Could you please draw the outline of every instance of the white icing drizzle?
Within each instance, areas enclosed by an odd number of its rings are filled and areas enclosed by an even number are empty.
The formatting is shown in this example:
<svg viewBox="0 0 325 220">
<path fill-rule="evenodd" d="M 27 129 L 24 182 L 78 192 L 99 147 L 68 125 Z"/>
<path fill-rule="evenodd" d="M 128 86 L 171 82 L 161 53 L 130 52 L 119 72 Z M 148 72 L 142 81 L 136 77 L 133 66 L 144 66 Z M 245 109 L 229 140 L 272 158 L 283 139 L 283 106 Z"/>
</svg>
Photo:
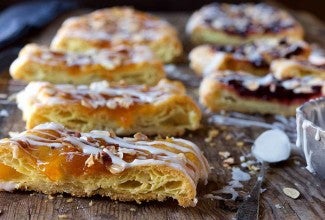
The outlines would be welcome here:
<svg viewBox="0 0 325 220">
<path fill-rule="evenodd" d="M 143 85 L 125 86 L 110 86 L 107 81 L 95 82 L 88 86 L 84 85 L 75 86 L 66 84 L 56 85 L 46 82 L 32 82 L 22 91 L 17 96 L 18 107 L 23 111 L 31 105 L 37 103 L 50 105 L 55 104 L 70 103 L 68 102 L 79 103 L 87 107 L 92 108 L 106 107 L 112 109 L 119 107 L 128 108 L 136 103 L 151 103 L 158 102 L 167 98 L 177 93 L 183 93 L 183 90 L 174 84 L 169 82 L 166 80 L 161 80 L 159 84 L 153 87 L 147 87 Z"/>
<path fill-rule="evenodd" d="M 303 151 L 306 159 L 306 163 L 307 163 L 306 169 L 311 172 L 314 173 L 314 169 L 311 162 L 311 157 L 313 152 L 312 151 L 308 151 L 307 138 L 307 133 L 306 129 L 307 127 L 312 125 L 312 123 L 310 121 L 304 120 L 302 124 L 303 136 Z"/>
<path fill-rule="evenodd" d="M 181 171 L 194 185 L 200 179 L 206 182 L 210 169 L 208 164 L 202 153 L 195 144 L 187 140 L 171 138 L 167 140 L 151 141 L 137 141 L 136 138 L 131 140 L 125 138 L 123 139 L 115 136 L 106 131 L 92 131 L 89 133 L 81 133 L 78 135 L 74 135 L 59 124 L 51 122 L 39 125 L 32 130 L 28 130 L 10 139 L 3 139 L 2 142 L 8 141 L 14 145 L 18 143 L 20 146 L 21 141 L 32 147 L 44 146 L 48 147 L 57 148 L 63 147 L 65 141 L 80 149 L 85 154 L 90 154 L 97 155 L 101 153 L 107 153 L 111 159 L 112 163 L 111 167 L 114 166 L 119 168 L 121 173 L 125 169 L 137 166 L 144 166 L 165 164 L 165 165 Z M 189 152 L 195 155 L 199 162 L 198 166 L 188 159 L 184 154 Z M 127 162 L 123 160 L 123 154 L 128 154 L 136 156 L 132 162 Z M 158 145 L 164 145 L 177 151 L 176 153 L 159 148 Z M 99 142 L 101 142 L 105 140 L 105 146 L 99 146 Z M 114 150 L 110 150 L 109 146 L 118 146 Z M 57 133 L 58 135 L 55 140 L 53 137 L 53 133 Z M 37 133 L 41 133 L 43 137 L 35 135 Z M 48 140 L 45 136 L 51 137 Z"/>
<path fill-rule="evenodd" d="M 316 130 L 315 139 L 316 141 L 320 141 L 321 140 L 320 135 L 320 130 L 318 127 Z"/>
<path fill-rule="evenodd" d="M 27 59 L 53 66 L 62 65 L 69 67 L 73 67 L 78 66 L 82 68 L 89 65 L 95 65 L 97 64 L 109 70 L 128 64 L 137 64 L 145 62 L 150 62 L 154 60 L 154 55 L 150 48 L 140 45 L 136 45 L 131 47 L 124 45 L 120 45 L 107 49 L 94 50 L 90 50 L 82 54 L 78 53 L 69 52 L 67 53 L 52 51 L 48 48 L 36 45 L 37 44 L 31 44 L 22 49 L 24 53 L 20 54 L 19 59 L 22 60 Z"/>
</svg>

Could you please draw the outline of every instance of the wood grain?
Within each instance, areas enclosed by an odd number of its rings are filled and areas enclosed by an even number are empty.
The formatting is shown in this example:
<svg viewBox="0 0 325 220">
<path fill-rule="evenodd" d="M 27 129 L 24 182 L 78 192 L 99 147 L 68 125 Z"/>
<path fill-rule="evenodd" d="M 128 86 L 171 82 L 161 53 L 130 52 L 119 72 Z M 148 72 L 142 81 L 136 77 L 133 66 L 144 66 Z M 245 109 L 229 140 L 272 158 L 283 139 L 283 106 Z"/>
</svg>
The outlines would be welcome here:
<svg viewBox="0 0 325 220">
<path fill-rule="evenodd" d="M 209 121 L 213 118 L 211 114 L 204 112 L 203 126 L 197 131 L 188 133 L 183 137 L 193 141 L 199 145 L 214 168 L 209 178 L 209 182 L 207 186 L 200 185 L 198 189 L 199 193 L 198 197 L 199 201 L 196 207 L 186 209 L 178 206 L 176 202 L 171 200 L 164 202 L 148 202 L 140 204 L 129 202 L 116 202 L 106 198 L 97 197 L 87 198 L 72 198 L 68 195 L 49 197 L 43 194 L 27 192 L 0 193 L 0 219 L 56 219 L 60 218 L 79 219 L 190 219 L 232 219 L 235 215 L 237 207 L 254 184 L 256 175 L 252 175 L 251 181 L 243 182 L 244 187 L 239 190 L 240 197 L 235 201 L 210 200 L 204 196 L 227 185 L 231 178 L 231 170 L 223 167 L 219 151 L 229 151 L 235 160 L 234 167 L 240 167 L 239 157 L 248 153 L 250 149 L 252 141 L 265 129 L 257 127 L 242 127 L 218 125 Z M 271 166 L 267 170 L 267 175 L 263 186 L 266 190 L 261 197 L 261 210 L 260 215 L 261 219 L 325 219 L 325 183 L 307 171 L 303 160 L 296 156 L 286 162 Z M 7 137 L 9 131 L 24 131 L 24 123 L 21 119 L 21 113 L 14 102 L 10 102 L 5 99 L 0 99 L 0 109 L 6 109 L 10 117 L 0 117 L 0 137 Z M 177 65 L 176 70 L 169 74 L 170 78 L 182 80 L 187 86 L 189 92 L 197 101 L 197 87 L 200 81 L 189 69 L 184 55 L 183 63 Z M 294 13 L 307 30 L 307 39 L 311 39 L 324 46 L 324 26 L 309 15 L 304 13 Z M 44 44 L 48 44 L 58 27 L 66 17 L 84 12 L 85 11 L 76 11 L 65 15 L 59 18 L 45 29 L 37 38 L 29 40 Z M 183 13 L 160 13 L 159 15 L 165 18 L 178 27 L 187 52 L 190 47 L 184 34 L 184 26 L 189 14 Z M 23 83 L 11 80 L 7 73 L 2 73 L 0 83 L 0 93 L 11 95 L 25 87 Z M 281 190 L 285 187 L 292 187 L 298 190 L 301 194 L 299 198 L 294 200 L 286 196 Z M 205 139 L 211 129 L 216 129 L 220 133 L 210 142 L 206 142 Z M 295 128 L 292 124 L 286 126 L 286 130 L 294 142 Z M 273 117 L 263 118 L 259 116 L 254 116 L 271 123 L 277 119 Z M 239 146 L 238 141 L 243 141 L 245 145 Z"/>
</svg>

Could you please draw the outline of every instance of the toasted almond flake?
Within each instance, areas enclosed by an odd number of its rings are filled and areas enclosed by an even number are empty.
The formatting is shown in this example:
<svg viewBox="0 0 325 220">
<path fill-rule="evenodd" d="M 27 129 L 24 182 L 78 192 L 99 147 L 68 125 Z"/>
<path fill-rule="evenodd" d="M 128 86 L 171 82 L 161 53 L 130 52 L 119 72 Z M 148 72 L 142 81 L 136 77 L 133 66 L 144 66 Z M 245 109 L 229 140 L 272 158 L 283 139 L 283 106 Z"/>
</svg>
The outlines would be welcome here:
<svg viewBox="0 0 325 220">
<path fill-rule="evenodd" d="M 230 152 L 226 151 L 221 151 L 217 153 L 224 158 L 228 158 L 230 156 Z"/>
<path fill-rule="evenodd" d="M 117 102 L 114 100 L 108 100 L 106 103 L 106 107 L 110 109 L 116 109 L 117 107 Z"/>
<path fill-rule="evenodd" d="M 232 157 L 230 157 L 226 159 L 222 162 L 225 164 L 231 165 L 234 164 L 234 158 Z"/>
<path fill-rule="evenodd" d="M 256 91 L 259 87 L 259 82 L 255 81 L 247 81 L 247 83 L 246 81 L 244 85 L 248 90 L 252 91 Z"/>
<path fill-rule="evenodd" d="M 116 164 L 112 164 L 109 169 L 109 171 L 113 174 L 117 174 L 123 172 L 125 168 L 121 166 Z"/>
<path fill-rule="evenodd" d="M 237 141 L 239 142 L 236 142 L 236 144 L 238 147 L 242 147 L 244 144 L 245 143 L 241 141 Z"/>
<path fill-rule="evenodd" d="M 284 188 L 283 189 L 284 194 L 291 198 L 296 199 L 300 196 L 300 192 L 297 190 L 293 188 L 286 187 Z"/>
<path fill-rule="evenodd" d="M 248 169 L 251 171 L 254 171 L 255 172 L 260 170 L 260 168 L 254 165 L 250 165 L 249 167 L 248 165 Z"/>
<path fill-rule="evenodd" d="M 148 139 L 149 138 L 145 135 L 141 133 L 136 133 L 134 136 L 135 140 L 138 141 L 147 141 Z"/>
<path fill-rule="evenodd" d="M 226 140 L 228 141 L 232 139 L 232 135 L 231 134 L 227 134 L 225 137 L 225 141 Z"/>
<path fill-rule="evenodd" d="M 90 154 L 90 155 L 85 162 L 85 165 L 88 167 L 90 167 L 94 165 L 94 158 L 93 154 Z"/>
</svg>

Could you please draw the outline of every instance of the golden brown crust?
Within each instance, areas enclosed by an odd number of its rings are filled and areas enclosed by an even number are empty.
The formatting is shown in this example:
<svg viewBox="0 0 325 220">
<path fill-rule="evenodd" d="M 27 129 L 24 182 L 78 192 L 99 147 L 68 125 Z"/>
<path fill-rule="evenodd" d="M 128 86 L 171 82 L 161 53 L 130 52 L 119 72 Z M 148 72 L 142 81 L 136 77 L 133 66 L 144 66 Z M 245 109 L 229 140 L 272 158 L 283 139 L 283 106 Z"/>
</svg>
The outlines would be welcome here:
<svg viewBox="0 0 325 220">
<path fill-rule="evenodd" d="M 303 30 L 300 24 L 296 21 L 287 13 L 281 10 L 262 3 L 256 4 L 246 3 L 248 4 L 211 4 L 203 7 L 192 15 L 187 24 L 187 31 L 190 36 L 193 43 L 198 44 L 206 43 L 225 44 L 231 44 L 236 45 L 253 41 L 257 39 L 280 39 L 284 37 L 300 40 L 303 38 Z"/>
<path fill-rule="evenodd" d="M 165 62 L 171 62 L 181 55 L 182 51 L 182 46 L 175 29 L 168 23 L 152 15 L 126 7 L 115 7 L 111 8 L 98 10 L 89 14 L 78 17 L 71 18 L 65 21 L 50 45 L 52 49 L 62 51 L 68 51 L 83 52 L 90 49 L 97 48 L 108 48 L 113 46 L 122 44 L 127 45 L 144 45 L 149 46 L 158 57 Z"/>
<path fill-rule="evenodd" d="M 259 76 L 266 75 L 269 71 L 270 64 L 275 59 L 284 58 L 288 59 L 293 58 L 307 59 L 310 53 L 310 47 L 305 41 L 297 41 L 293 42 L 287 39 L 276 40 L 260 40 L 236 46 L 226 45 L 228 46 L 206 45 L 202 45 L 195 48 L 189 53 L 190 65 L 198 75 L 204 75 L 214 71 L 222 70 L 243 71 L 251 73 Z"/>
<path fill-rule="evenodd" d="M 312 98 L 323 96 L 325 91 L 325 83 L 316 79 L 299 79 L 297 78 L 281 81 L 276 80 L 273 76 L 269 75 L 263 78 L 250 75 L 246 73 L 225 71 L 225 72 L 220 71 L 205 77 L 202 82 L 200 88 L 200 102 L 209 109 L 213 111 L 225 110 L 249 113 L 272 114 L 281 114 L 287 116 L 295 114 L 295 110 L 298 106 Z"/>
<path fill-rule="evenodd" d="M 62 193 L 67 193 L 77 196 L 90 196 L 98 194 L 122 201 L 142 201 L 157 200 L 162 201 L 170 197 L 177 200 L 180 206 L 196 206 L 196 187 L 199 181 L 206 182 L 210 168 L 204 156 L 196 145 L 186 140 L 174 138 L 161 139 L 152 141 L 142 134 L 137 134 L 132 138 L 117 138 L 114 133 L 106 131 L 93 131 L 89 133 L 81 133 L 68 130 L 59 124 L 47 123 L 38 126 L 9 139 L 0 139 L 0 190 L 11 191 L 15 189 L 39 191 L 47 194 Z"/>
<path fill-rule="evenodd" d="M 316 77 L 325 80 L 325 63 L 322 65 L 316 65 L 307 60 L 287 60 L 282 59 L 278 60 L 272 61 L 271 70 L 277 79 L 285 79 L 295 77 L 303 77 L 307 76 Z"/>
<path fill-rule="evenodd" d="M 136 46 L 132 47 L 126 46 L 119 46 L 104 50 L 96 50 L 83 54 L 56 52 L 52 51 L 45 47 L 34 44 L 27 44 L 21 51 L 18 58 L 14 61 L 10 68 L 10 73 L 13 78 L 26 81 L 47 81 L 55 83 L 89 84 L 95 81 L 106 80 L 110 82 L 116 82 L 123 81 L 127 84 L 141 84 L 154 85 L 162 79 L 165 75 L 162 63 L 157 59 L 155 59 L 153 54 L 150 49 L 144 46 Z"/>
<path fill-rule="evenodd" d="M 146 134 L 177 135 L 181 134 L 187 129 L 193 130 L 197 129 L 200 123 L 201 113 L 199 109 L 193 100 L 185 94 L 185 88 L 181 83 L 162 80 L 159 84 L 153 87 L 141 86 L 109 85 L 105 82 L 93 83 L 89 86 L 55 85 L 48 83 L 36 82 L 30 83 L 26 89 L 20 93 L 17 97 L 18 106 L 22 109 L 24 118 L 27 122 L 27 128 L 31 128 L 38 124 L 50 121 L 61 123 L 69 128 L 84 131 L 89 131 L 95 129 L 112 129 L 119 134 L 133 134 L 140 131 Z"/>
</svg>

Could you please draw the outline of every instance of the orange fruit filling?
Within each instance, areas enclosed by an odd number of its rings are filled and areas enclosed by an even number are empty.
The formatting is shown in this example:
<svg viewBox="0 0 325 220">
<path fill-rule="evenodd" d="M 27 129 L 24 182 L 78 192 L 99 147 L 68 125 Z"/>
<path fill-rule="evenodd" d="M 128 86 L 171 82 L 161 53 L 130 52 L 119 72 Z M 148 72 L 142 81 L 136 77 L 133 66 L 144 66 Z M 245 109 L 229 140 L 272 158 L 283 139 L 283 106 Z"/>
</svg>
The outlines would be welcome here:
<svg viewBox="0 0 325 220">
<path fill-rule="evenodd" d="M 2 163 L 0 163 L 0 180 L 8 181 L 10 180 L 17 179 L 22 175 L 14 169 Z"/>
</svg>

